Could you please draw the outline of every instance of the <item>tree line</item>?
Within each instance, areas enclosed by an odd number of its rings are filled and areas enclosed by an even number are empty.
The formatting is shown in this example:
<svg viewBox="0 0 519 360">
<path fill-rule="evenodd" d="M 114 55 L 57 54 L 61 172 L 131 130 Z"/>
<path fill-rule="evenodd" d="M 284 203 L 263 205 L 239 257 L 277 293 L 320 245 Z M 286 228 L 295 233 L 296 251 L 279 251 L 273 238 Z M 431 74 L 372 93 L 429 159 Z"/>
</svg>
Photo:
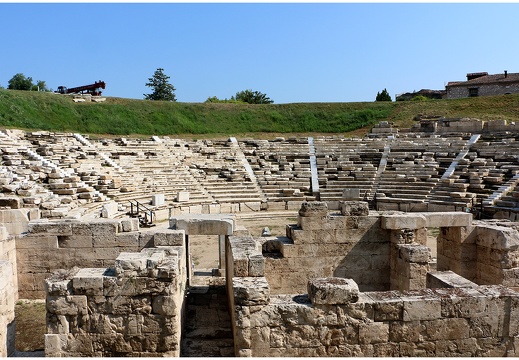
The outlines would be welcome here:
<svg viewBox="0 0 519 360">
<path fill-rule="evenodd" d="M 172 101 L 176 101 L 175 88 L 169 81 L 170 77 L 164 73 L 164 68 L 158 68 L 154 73 L 154 75 L 148 79 L 146 86 L 150 87 L 153 91 L 149 94 L 144 94 L 144 99 L 149 100 Z M 210 97 L 204 102 L 208 103 L 238 103 L 261 104 L 270 104 L 274 102 L 267 95 L 257 91 L 253 91 L 250 89 L 237 92 L 235 96 L 233 96 L 229 99 L 218 99 L 216 96 Z"/>
<path fill-rule="evenodd" d="M 14 90 L 35 91 L 40 91 L 49 92 L 53 90 L 47 87 L 46 82 L 42 80 L 38 80 L 34 83 L 32 77 L 27 77 L 22 73 L 18 73 L 12 77 L 8 82 L 8 89 Z"/>
<path fill-rule="evenodd" d="M 148 94 L 143 94 L 145 100 L 164 101 L 176 102 L 175 87 L 169 82 L 170 76 L 166 75 L 163 68 L 158 68 L 145 85 L 151 88 L 152 92 Z M 207 98 L 206 103 L 237 103 L 260 104 L 268 104 L 275 103 L 266 94 L 250 89 L 246 89 L 238 92 L 229 99 L 220 99 L 215 96 Z M 49 92 L 53 90 L 48 88 L 45 81 L 41 80 L 33 81 L 32 77 L 27 77 L 22 73 L 18 73 L 11 78 L 8 82 L 8 89 L 14 90 L 39 91 Z M 388 91 L 384 88 L 383 92 L 378 92 L 375 101 L 392 101 Z"/>
</svg>

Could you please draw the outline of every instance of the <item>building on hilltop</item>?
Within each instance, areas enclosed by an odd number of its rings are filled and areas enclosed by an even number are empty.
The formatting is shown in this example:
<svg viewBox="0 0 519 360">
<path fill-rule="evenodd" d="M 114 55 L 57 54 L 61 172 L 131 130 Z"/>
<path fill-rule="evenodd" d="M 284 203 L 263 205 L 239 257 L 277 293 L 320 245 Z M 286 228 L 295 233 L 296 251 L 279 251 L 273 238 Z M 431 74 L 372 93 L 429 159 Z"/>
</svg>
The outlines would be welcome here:
<svg viewBox="0 0 519 360">
<path fill-rule="evenodd" d="M 508 73 L 505 69 L 504 73 L 490 75 L 486 72 L 472 73 L 467 73 L 467 81 L 457 81 L 449 82 L 446 86 L 446 94 L 445 98 L 450 99 L 469 97 L 486 96 L 510 94 L 519 93 L 519 73 Z"/>
<path fill-rule="evenodd" d="M 445 95 L 445 91 L 443 90 L 438 90 L 422 89 L 416 92 L 409 92 L 397 95 L 396 97 L 396 101 L 408 101 L 418 96 L 422 96 L 431 99 L 442 99 Z"/>
</svg>

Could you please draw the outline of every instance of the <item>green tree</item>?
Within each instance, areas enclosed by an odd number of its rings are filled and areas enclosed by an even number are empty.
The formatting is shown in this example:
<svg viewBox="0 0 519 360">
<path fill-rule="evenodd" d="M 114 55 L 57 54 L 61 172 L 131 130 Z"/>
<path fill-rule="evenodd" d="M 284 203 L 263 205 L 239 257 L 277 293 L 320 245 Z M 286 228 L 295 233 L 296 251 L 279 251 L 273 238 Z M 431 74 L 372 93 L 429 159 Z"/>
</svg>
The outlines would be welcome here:
<svg viewBox="0 0 519 360">
<path fill-rule="evenodd" d="M 262 93 L 258 91 L 253 91 L 249 89 L 248 89 L 236 93 L 236 94 L 235 98 L 231 98 L 231 100 L 235 100 L 251 104 L 270 104 L 274 102 L 274 101 L 270 99 L 267 95 Z"/>
<path fill-rule="evenodd" d="M 376 101 L 392 101 L 391 97 L 385 87 L 384 90 L 381 92 L 377 92 Z"/>
<path fill-rule="evenodd" d="M 47 88 L 46 82 L 42 80 L 38 80 L 34 86 L 33 84 L 33 90 L 36 91 L 48 92 L 51 91 L 49 88 Z"/>
<path fill-rule="evenodd" d="M 214 96 L 212 97 L 208 97 L 205 103 L 241 103 L 241 101 L 238 101 L 233 98 L 235 97 L 231 97 L 231 99 L 219 99 L 218 97 Z"/>
<path fill-rule="evenodd" d="M 144 99 L 149 100 L 174 101 L 176 101 L 175 90 L 176 90 L 173 85 L 169 83 L 170 77 L 163 73 L 164 68 L 158 68 L 154 73 L 153 77 L 148 79 L 149 82 L 145 85 L 153 89 L 153 92 L 150 94 L 144 94 Z"/>
<path fill-rule="evenodd" d="M 8 89 L 15 90 L 27 90 L 25 91 L 31 90 L 33 86 L 32 79 L 31 77 L 25 77 L 25 75 L 21 73 L 19 73 L 15 75 L 8 81 Z"/>
</svg>

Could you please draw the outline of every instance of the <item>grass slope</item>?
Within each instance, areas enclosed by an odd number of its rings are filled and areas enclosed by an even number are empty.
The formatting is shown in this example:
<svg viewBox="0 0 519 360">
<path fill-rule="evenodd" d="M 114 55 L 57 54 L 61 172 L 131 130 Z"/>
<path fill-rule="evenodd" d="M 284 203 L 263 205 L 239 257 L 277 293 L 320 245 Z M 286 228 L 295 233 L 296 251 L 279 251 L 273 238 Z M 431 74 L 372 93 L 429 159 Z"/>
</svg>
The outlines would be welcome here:
<svg viewBox="0 0 519 360">
<path fill-rule="evenodd" d="M 402 127 L 410 127 L 413 123 L 413 119 L 417 114 L 434 115 L 442 115 L 448 117 L 472 117 L 484 120 L 497 119 L 505 119 L 511 121 L 519 121 L 519 95 L 511 95 L 450 100 L 413 101 L 401 102 L 321 103 L 270 104 L 266 105 L 196 103 L 178 103 L 125 99 L 108 97 L 104 103 L 74 103 L 70 97 L 49 93 L 18 91 L 0 89 L 0 126 L 8 128 L 19 128 L 31 130 L 70 131 L 93 134 L 129 135 L 133 134 L 152 135 L 168 135 L 195 134 L 228 135 L 266 133 L 346 133 L 361 129 L 365 132 L 378 121 L 385 120 L 392 122 Z"/>
</svg>

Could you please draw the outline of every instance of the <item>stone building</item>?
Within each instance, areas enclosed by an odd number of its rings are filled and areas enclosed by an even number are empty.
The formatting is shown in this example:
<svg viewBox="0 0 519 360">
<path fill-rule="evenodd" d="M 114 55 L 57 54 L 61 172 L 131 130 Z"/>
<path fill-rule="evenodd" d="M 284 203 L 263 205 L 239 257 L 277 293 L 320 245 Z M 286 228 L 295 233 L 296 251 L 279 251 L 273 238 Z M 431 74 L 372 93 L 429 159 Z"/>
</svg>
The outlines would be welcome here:
<svg viewBox="0 0 519 360">
<path fill-rule="evenodd" d="M 519 93 L 519 73 L 508 73 L 505 69 L 504 73 L 490 75 L 486 72 L 474 73 L 467 73 L 467 81 L 457 81 L 449 82 L 446 86 L 446 94 L 445 98 L 450 99 L 470 97 L 514 94 Z"/>
</svg>

